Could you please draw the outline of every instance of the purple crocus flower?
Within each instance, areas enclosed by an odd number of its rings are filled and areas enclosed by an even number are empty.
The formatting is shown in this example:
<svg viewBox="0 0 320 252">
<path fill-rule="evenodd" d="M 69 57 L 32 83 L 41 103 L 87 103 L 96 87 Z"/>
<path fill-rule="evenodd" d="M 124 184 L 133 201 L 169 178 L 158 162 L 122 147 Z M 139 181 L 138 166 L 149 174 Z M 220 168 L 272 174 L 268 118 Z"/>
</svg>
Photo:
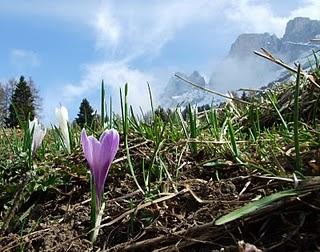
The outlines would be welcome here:
<svg viewBox="0 0 320 252">
<path fill-rule="evenodd" d="M 95 137 L 91 136 L 88 137 L 84 128 L 81 133 L 81 139 L 84 155 L 88 162 L 93 179 L 93 183 L 95 187 L 96 195 L 97 210 L 99 211 L 104 190 L 104 185 L 112 162 L 117 152 L 119 145 L 119 136 L 118 132 L 114 129 L 106 130 L 100 137 L 99 142 Z"/>
</svg>

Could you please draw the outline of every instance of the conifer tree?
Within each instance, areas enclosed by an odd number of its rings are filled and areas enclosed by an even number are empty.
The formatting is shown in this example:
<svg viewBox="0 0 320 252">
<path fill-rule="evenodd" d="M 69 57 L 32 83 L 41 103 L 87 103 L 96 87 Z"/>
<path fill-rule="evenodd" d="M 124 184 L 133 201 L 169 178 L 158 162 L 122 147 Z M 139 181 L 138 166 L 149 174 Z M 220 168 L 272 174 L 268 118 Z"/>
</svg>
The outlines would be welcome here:
<svg viewBox="0 0 320 252">
<path fill-rule="evenodd" d="M 93 109 L 86 98 L 84 98 L 81 103 L 79 109 L 79 113 L 77 114 L 76 123 L 81 127 L 83 127 L 86 123 L 86 125 L 91 126 L 94 119 L 94 111 Z"/>
<path fill-rule="evenodd" d="M 25 77 L 21 76 L 12 94 L 11 101 L 9 108 L 9 115 L 6 122 L 8 127 L 15 127 L 19 125 L 19 120 L 21 120 L 21 122 L 25 122 L 27 119 L 29 114 L 31 120 L 34 118 L 35 114 L 35 106 L 34 104 L 35 100 L 30 87 L 27 82 L 24 78 Z"/>
<path fill-rule="evenodd" d="M 4 84 L 2 84 L 2 87 L 4 92 L 4 96 L 2 102 L 3 115 L 3 119 L 4 125 L 8 119 L 9 113 L 9 107 L 11 103 L 11 100 L 13 93 L 14 90 L 17 85 L 18 82 L 14 79 L 10 79 Z"/>
<path fill-rule="evenodd" d="M 38 116 L 39 118 L 39 114 L 42 109 L 42 98 L 39 93 L 39 91 L 36 86 L 32 78 L 30 76 L 27 81 L 27 83 L 30 88 L 34 101 L 33 103 L 35 108 L 37 118 Z"/>
</svg>

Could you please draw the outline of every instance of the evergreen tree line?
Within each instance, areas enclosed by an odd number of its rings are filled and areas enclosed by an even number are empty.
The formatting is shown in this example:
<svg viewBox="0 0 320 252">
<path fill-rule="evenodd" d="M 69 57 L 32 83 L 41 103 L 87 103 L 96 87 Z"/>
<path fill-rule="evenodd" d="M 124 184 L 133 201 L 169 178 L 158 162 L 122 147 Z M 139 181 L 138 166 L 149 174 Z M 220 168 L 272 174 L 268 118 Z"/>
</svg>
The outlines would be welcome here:
<svg viewBox="0 0 320 252">
<path fill-rule="evenodd" d="M 4 83 L 0 83 L 0 126 L 3 127 L 10 127 L 10 128 L 19 126 L 21 122 L 25 122 L 29 119 L 32 120 L 35 116 L 39 117 L 41 109 L 42 100 L 39 94 L 39 92 L 31 78 L 26 80 L 22 75 L 19 80 L 11 79 Z M 84 98 L 81 103 L 79 108 L 79 112 L 74 122 L 78 124 L 81 128 L 85 125 L 93 128 L 95 123 L 99 122 L 99 118 L 97 114 L 91 106 L 86 98 Z"/>
<path fill-rule="evenodd" d="M 99 118 L 96 112 L 91 106 L 86 98 L 84 98 L 81 103 L 79 108 L 79 112 L 75 121 L 81 128 L 85 126 L 86 125 L 90 127 L 94 127 L 96 125 L 93 125 L 99 122 Z"/>
<path fill-rule="evenodd" d="M 39 117 L 42 100 L 36 87 L 32 79 L 30 77 L 27 81 L 22 75 L 18 81 L 14 79 L 9 80 L 6 84 L 0 84 L 0 126 L 11 127 L 17 127 L 21 122 L 25 122 L 28 118 L 33 121 L 34 116 Z M 100 120 L 99 116 L 89 103 L 89 102 L 85 97 L 81 102 L 77 116 L 73 123 L 75 123 L 81 127 L 87 126 L 93 128 L 98 124 Z M 160 107 L 156 109 L 155 113 L 165 121 L 167 121 L 173 112 L 170 109 L 166 110 Z M 198 112 L 209 109 L 209 105 L 206 105 L 198 107 Z M 240 99 L 244 100 L 248 100 L 250 96 L 243 92 Z M 182 111 L 183 118 L 186 118 L 187 108 Z M 237 93 L 233 91 L 232 96 L 234 97 L 238 97 Z"/>
<path fill-rule="evenodd" d="M 14 127 L 18 126 L 20 122 L 26 121 L 28 117 L 32 120 L 34 116 L 38 115 L 41 109 L 41 103 L 42 101 L 38 91 L 32 79 L 26 79 L 22 75 L 19 80 L 11 79 L 5 83 L 0 83 L 0 126 L 10 127 Z"/>
</svg>

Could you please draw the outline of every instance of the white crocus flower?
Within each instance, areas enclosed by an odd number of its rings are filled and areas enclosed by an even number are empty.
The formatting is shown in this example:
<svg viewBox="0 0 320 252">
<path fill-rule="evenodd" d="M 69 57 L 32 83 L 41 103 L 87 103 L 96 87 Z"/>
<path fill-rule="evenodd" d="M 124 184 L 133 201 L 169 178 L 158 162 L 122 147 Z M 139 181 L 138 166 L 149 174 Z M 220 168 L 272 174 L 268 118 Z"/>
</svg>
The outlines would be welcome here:
<svg viewBox="0 0 320 252">
<path fill-rule="evenodd" d="M 70 143 L 68 125 L 68 113 L 67 109 L 63 106 L 59 106 L 61 107 L 55 109 L 55 113 L 56 117 L 59 127 L 60 131 L 62 135 L 65 146 L 68 152 L 70 153 Z"/>
<path fill-rule="evenodd" d="M 29 130 L 31 135 L 32 133 L 32 144 L 31 149 L 32 147 L 32 152 L 35 153 L 36 151 L 40 146 L 46 133 L 46 129 L 42 127 L 37 118 L 35 116 L 34 118 L 31 122 L 29 119 Z"/>
</svg>

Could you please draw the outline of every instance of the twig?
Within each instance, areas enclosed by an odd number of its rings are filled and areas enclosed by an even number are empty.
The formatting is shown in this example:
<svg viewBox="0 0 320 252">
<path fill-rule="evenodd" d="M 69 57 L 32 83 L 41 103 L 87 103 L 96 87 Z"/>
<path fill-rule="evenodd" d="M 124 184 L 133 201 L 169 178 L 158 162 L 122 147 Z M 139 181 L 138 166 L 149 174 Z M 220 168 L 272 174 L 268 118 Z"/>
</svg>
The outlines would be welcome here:
<svg viewBox="0 0 320 252">
<path fill-rule="evenodd" d="M 312 42 L 319 43 L 320 43 L 320 39 L 316 38 L 314 39 L 309 40 Z"/>
<path fill-rule="evenodd" d="M 242 222 L 230 222 L 223 226 L 216 226 L 213 221 L 202 225 L 195 226 L 172 233 L 149 239 L 137 242 L 131 241 L 119 244 L 106 250 L 107 251 L 140 251 L 146 248 L 153 248 L 153 250 L 161 248 L 171 248 L 173 243 L 176 243 L 175 247 L 178 249 L 190 246 L 197 243 L 209 240 L 213 240 L 224 235 L 224 233 L 232 231 L 242 225 L 247 226 L 258 222 L 269 217 L 280 209 L 288 209 L 297 202 L 297 196 L 282 199 L 256 211 L 242 218 Z M 320 178 L 314 178 L 302 182 L 297 189 L 299 192 L 301 198 L 310 195 L 310 191 L 320 190 Z M 299 227 L 300 229 L 304 221 L 304 217 L 300 223 Z M 189 241 L 185 243 L 184 241 Z"/>
<path fill-rule="evenodd" d="M 129 150 L 134 149 L 143 145 L 145 145 L 150 142 L 153 142 L 150 140 L 146 140 L 146 141 L 139 143 L 133 146 L 131 146 L 128 148 Z M 117 159 L 116 159 L 112 162 L 113 164 L 118 163 L 127 159 L 127 156 L 122 156 L 124 157 L 121 157 Z"/>
<path fill-rule="evenodd" d="M 19 245 L 14 244 L 20 242 L 21 240 L 25 240 L 27 238 L 31 237 L 31 236 L 39 234 L 44 233 L 50 230 L 48 227 L 47 229 L 39 230 L 33 232 L 25 235 L 20 238 L 21 239 L 15 240 L 13 241 L 8 244 L 4 247 L 0 248 L 3 250 L 1 250 L 2 252 L 9 251 L 10 251 L 17 246 Z"/>
<path fill-rule="evenodd" d="M 253 104 L 251 103 L 246 101 L 233 97 L 228 96 L 216 91 L 206 88 L 203 87 L 177 74 L 175 74 L 175 78 L 176 77 L 181 80 L 182 80 L 191 85 L 197 88 L 202 90 L 219 96 L 236 101 L 242 103 L 249 105 Z"/>
<path fill-rule="evenodd" d="M 123 199 L 131 197 L 140 193 L 142 192 L 139 190 L 137 190 L 135 191 L 122 196 L 108 200 L 108 204 L 109 203 Z M 91 198 L 88 199 L 83 201 L 79 203 L 78 204 L 82 205 L 87 203 L 91 201 Z M 107 194 L 106 192 L 105 194 Z"/>
<path fill-rule="evenodd" d="M 125 212 L 116 218 L 109 222 L 101 225 L 100 224 L 99 228 L 110 226 L 117 222 L 121 220 L 132 213 L 149 206 L 154 204 L 162 202 L 168 200 L 177 196 L 185 193 L 189 191 L 190 190 L 186 188 L 176 193 L 173 193 L 167 196 L 162 197 L 157 199 L 140 205 L 135 208 L 129 210 Z M 107 218 L 103 219 L 104 220 Z"/>
<path fill-rule="evenodd" d="M 212 236 L 216 237 L 221 235 L 225 230 L 225 226 L 219 226 L 217 227 L 212 224 L 214 223 L 207 223 L 202 225 L 201 225 L 182 230 L 174 233 L 153 238 L 138 242 L 134 243 L 130 242 L 119 244 L 107 250 L 108 251 L 141 251 L 142 248 L 151 247 L 156 245 L 158 246 L 164 243 L 168 244 L 184 239 L 188 238 L 199 237 L 199 234 L 202 234 L 202 241 L 205 237 L 212 237 Z M 233 227 L 236 228 L 236 226 Z"/>
<path fill-rule="evenodd" d="M 293 182 L 296 181 L 292 178 L 280 177 L 270 176 L 256 175 L 251 176 L 253 177 L 272 180 L 277 180 L 289 182 Z M 298 179 L 298 182 L 303 181 L 300 179 Z"/>
<path fill-rule="evenodd" d="M 283 67 L 288 70 L 297 74 L 298 73 L 297 69 L 294 68 L 283 62 L 279 59 L 275 58 L 272 54 L 265 49 L 263 48 L 260 49 L 265 53 L 262 53 L 257 51 L 253 51 L 254 53 L 255 54 L 268 60 L 274 63 Z M 317 87 L 320 88 L 320 87 L 315 81 L 313 76 L 303 71 L 301 71 L 300 74 L 305 77 L 313 84 Z"/>
<path fill-rule="evenodd" d="M 4 217 L 4 221 L 2 226 L 0 230 L 0 234 L 2 234 L 8 227 L 11 221 L 19 207 L 23 197 L 23 192 L 26 187 L 29 180 L 29 178 L 25 178 L 20 187 L 19 188 L 15 194 L 13 201 L 13 204 L 11 208 L 8 212 L 6 216 Z"/>
</svg>

